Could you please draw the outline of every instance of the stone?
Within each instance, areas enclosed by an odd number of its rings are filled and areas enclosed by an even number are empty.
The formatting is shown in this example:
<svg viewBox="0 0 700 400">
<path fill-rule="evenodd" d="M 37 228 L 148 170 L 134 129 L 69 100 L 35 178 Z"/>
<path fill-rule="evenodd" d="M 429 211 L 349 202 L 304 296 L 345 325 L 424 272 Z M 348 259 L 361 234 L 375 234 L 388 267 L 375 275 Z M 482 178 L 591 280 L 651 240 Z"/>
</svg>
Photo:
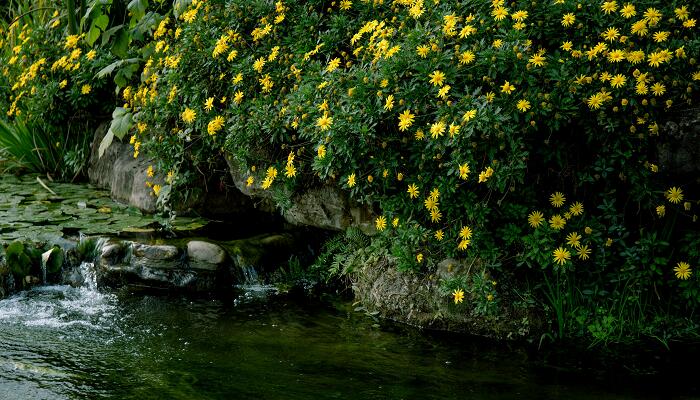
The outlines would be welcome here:
<svg viewBox="0 0 700 400">
<path fill-rule="evenodd" d="M 499 283 L 498 313 L 485 315 L 477 312 L 468 295 L 459 307 L 454 307 L 450 300 L 450 294 L 442 288 L 440 274 L 452 277 L 467 273 L 463 263 L 455 260 L 446 260 L 440 263 L 437 274 L 424 274 L 398 271 L 396 264 L 396 260 L 389 256 L 374 256 L 356 262 L 357 266 L 350 275 L 356 299 L 369 311 L 377 312 L 381 317 L 425 329 L 453 331 L 500 339 L 536 338 L 542 331 L 544 324 L 542 316 L 537 314 L 535 310 L 516 303 L 518 296 L 510 296 L 503 284 Z M 473 265 L 471 274 L 484 267 Z M 451 270 L 448 265 L 454 265 Z M 470 288 L 464 288 L 467 293 Z"/>
<path fill-rule="evenodd" d="M 226 263 L 228 257 L 224 249 L 213 243 L 195 240 L 187 242 L 187 255 L 190 267 L 194 269 L 212 270 L 216 270 L 221 266 Z"/>
<path fill-rule="evenodd" d="M 296 192 L 287 191 L 284 196 L 289 201 L 283 206 L 282 215 L 288 223 L 298 226 L 309 226 L 329 230 L 342 231 L 351 226 L 360 228 L 364 232 L 368 234 L 374 234 L 374 215 L 370 207 L 358 204 L 350 200 L 346 192 L 338 188 L 326 185 L 314 186 Z M 259 207 L 271 211 L 276 208 L 272 191 L 248 186 L 246 181 L 248 174 L 240 168 L 239 164 L 230 157 L 226 158 L 234 185 L 245 195 L 260 199 Z"/>
<path fill-rule="evenodd" d="M 206 242 L 195 243 L 191 254 L 189 243 L 186 249 L 181 249 L 173 244 L 152 244 L 111 239 L 102 247 L 96 268 L 98 285 L 118 288 L 122 286 L 195 292 L 212 292 L 230 285 L 229 272 L 225 265 L 226 255 L 220 247 Z M 191 260 L 194 253 L 194 264 Z M 221 261 L 216 263 L 210 261 Z"/>
<path fill-rule="evenodd" d="M 112 144 L 107 148 L 102 157 L 99 157 L 98 147 L 109 129 L 109 122 L 100 125 L 96 131 L 92 145 L 88 173 L 90 182 L 101 188 L 108 189 L 113 199 L 133 206 L 147 212 L 156 212 L 156 198 L 153 194 L 152 189 L 145 184 L 149 181 L 162 184 L 162 180 L 147 177 L 147 169 L 150 164 L 148 160 L 142 157 L 138 158 L 133 158 L 133 149 L 131 145 L 121 142 L 115 138 Z"/>
<path fill-rule="evenodd" d="M 672 175 L 696 175 L 700 170 L 700 113 L 697 112 L 682 116 L 678 121 L 668 121 L 661 127 L 660 142 L 658 149 L 658 159 L 661 168 Z"/>
</svg>

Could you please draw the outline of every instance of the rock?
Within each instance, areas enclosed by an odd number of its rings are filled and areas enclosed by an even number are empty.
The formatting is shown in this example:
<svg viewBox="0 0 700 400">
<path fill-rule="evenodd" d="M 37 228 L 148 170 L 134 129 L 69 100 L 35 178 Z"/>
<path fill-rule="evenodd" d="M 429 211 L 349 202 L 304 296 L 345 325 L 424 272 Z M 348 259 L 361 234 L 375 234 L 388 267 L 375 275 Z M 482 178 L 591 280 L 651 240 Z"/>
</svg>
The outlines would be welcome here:
<svg viewBox="0 0 700 400">
<path fill-rule="evenodd" d="M 681 116 L 678 121 L 670 121 L 661 126 L 660 143 L 658 150 L 658 157 L 661 168 L 673 175 L 686 175 L 697 174 L 700 170 L 700 113 L 696 110 L 686 115 Z"/>
<path fill-rule="evenodd" d="M 111 145 L 107 148 L 102 157 L 99 157 L 99 146 L 109 127 L 109 122 L 99 126 L 95 133 L 91 148 L 88 175 L 91 183 L 101 188 L 108 189 L 113 199 L 130 205 L 148 213 L 156 212 L 157 199 L 152 190 L 146 183 L 147 181 L 164 186 L 164 177 L 157 170 L 154 177 L 147 177 L 147 171 L 152 162 L 144 157 L 134 158 L 132 146 L 115 138 Z M 238 190 L 228 190 L 229 184 L 217 181 L 218 177 L 212 177 L 210 182 L 198 181 L 200 185 L 190 185 L 191 196 L 189 196 L 186 203 L 175 203 L 180 200 L 175 198 L 170 206 L 181 214 L 193 210 L 204 215 L 246 217 L 252 220 L 270 219 L 270 215 L 265 215 L 261 213 L 250 213 L 256 209 L 253 201 Z M 269 211 L 275 211 L 273 206 Z"/>
<path fill-rule="evenodd" d="M 461 262 L 452 258 L 448 258 L 440 262 L 438 265 L 436 274 L 439 279 L 445 280 L 452 279 L 460 275 L 466 275 L 467 269 L 465 265 Z"/>
<path fill-rule="evenodd" d="M 499 283 L 499 299 L 497 312 L 485 314 L 478 311 L 476 302 L 471 301 L 469 295 L 458 308 L 451 303 L 449 294 L 442 289 L 440 275 L 447 277 L 455 277 L 466 273 L 463 263 L 448 259 L 440 263 L 437 274 L 427 275 L 398 271 L 395 260 L 388 256 L 373 256 L 356 262 L 358 266 L 351 275 L 355 296 L 368 311 L 377 311 L 381 317 L 421 328 L 459 332 L 500 339 L 516 339 L 526 337 L 535 337 L 542 328 L 542 317 L 536 314 L 534 309 L 516 304 L 516 296 L 510 296 Z M 474 266 L 471 273 L 480 268 Z"/>
<path fill-rule="evenodd" d="M 130 241 L 119 241 L 112 239 L 102 247 L 96 270 L 98 284 L 102 286 L 117 287 L 127 286 L 156 289 L 164 289 L 193 292 L 209 292 L 227 288 L 230 284 L 229 271 L 224 262 L 226 256 L 222 249 L 218 252 L 210 246 L 218 246 L 203 242 L 194 245 L 194 257 L 191 256 L 189 243 L 186 249 L 181 249 L 172 244 L 149 244 Z"/>
<path fill-rule="evenodd" d="M 368 234 L 374 234 L 374 217 L 370 207 L 360 205 L 350 200 L 346 192 L 335 187 L 323 185 L 308 188 L 295 193 L 288 191 L 284 197 L 290 200 L 281 213 L 288 223 L 299 226 L 309 226 L 323 229 L 340 231 L 352 226 L 359 228 Z M 248 174 L 240 168 L 237 162 L 231 158 L 227 157 L 231 177 L 236 187 L 245 195 L 261 199 L 259 207 L 271 211 L 276 208 L 271 191 L 248 186 L 246 181 Z"/>
<path fill-rule="evenodd" d="M 187 255 L 190 267 L 194 269 L 212 270 L 216 270 L 226 262 L 228 257 L 224 249 L 217 245 L 212 243 L 201 241 L 193 241 L 195 240 L 187 242 Z"/>
<path fill-rule="evenodd" d="M 144 158 L 133 158 L 133 147 L 127 143 L 123 143 L 115 138 L 112 144 L 107 148 L 102 157 L 99 157 L 99 146 L 109 127 L 109 123 L 103 123 L 97 129 L 92 143 L 88 174 L 91 183 L 99 187 L 110 190 L 111 197 L 115 200 L 129 204 L 147 212 L 154 212 L 156 208 L 156 198 L 153 194 L 152 189 L 146 185 L 146 181 L 156 181 L 146 175 L 149 161 Z"/>
</svg>

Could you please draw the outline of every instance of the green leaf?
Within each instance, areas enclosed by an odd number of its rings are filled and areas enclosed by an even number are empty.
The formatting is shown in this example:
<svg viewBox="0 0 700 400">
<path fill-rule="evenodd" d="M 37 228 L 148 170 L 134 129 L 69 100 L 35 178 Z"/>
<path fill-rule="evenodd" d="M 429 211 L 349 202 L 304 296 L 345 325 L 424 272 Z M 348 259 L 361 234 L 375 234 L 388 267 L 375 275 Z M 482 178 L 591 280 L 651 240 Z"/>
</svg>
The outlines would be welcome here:
<svg viewBox="0 0 700 400">
<path fill-rule="evenodd" d="M 113 112 L 112 117 L 112 121 L 108 133 L 111 132 L 115 136 L 121 140 L 126 134 L 131 126 L 132 122 L 132 113 L 121 107 L 117 107 Z"/>
<path fill-rule="evenodd" d="M 96 27 L 92 27 L 87 34 L 86 39 L 89 45 L 92 46 L 99 37 L 101 32 L 100 33 L 100 29 Z"/>
<path fill-rule="evenodd" d="M 128 55 L 128 48 L 130 40 L 130 35 L 123 28 L 116 33 L 115 41 L 111 49 L 112 53 L 121 58 L 126 58 Z"/>
<path fill-rule="evenodd" d="M 145 14 L 145 12 L 148 6 L 148 0 L 133 0 L 128 4 L 127 8 L 131 13 L 137 20 L 141 19 Z"/>
<path fill-rule="evenodd" d="M 93 25 L 99 28 L 103 31 L 106 29 L 109 23 L 109 18 L 108 16 L 103 14 L 98 17 L 94 20 Z"/>
<path fill-rule="evenodd" d="M 98 154 L 99 158 L 101 158 L 106 150 L 111 144 L 114 138 L 114 135 L 110 129 L 107 133 L 103 138 L 99 146 L 98 150 Z"/>
</svg>

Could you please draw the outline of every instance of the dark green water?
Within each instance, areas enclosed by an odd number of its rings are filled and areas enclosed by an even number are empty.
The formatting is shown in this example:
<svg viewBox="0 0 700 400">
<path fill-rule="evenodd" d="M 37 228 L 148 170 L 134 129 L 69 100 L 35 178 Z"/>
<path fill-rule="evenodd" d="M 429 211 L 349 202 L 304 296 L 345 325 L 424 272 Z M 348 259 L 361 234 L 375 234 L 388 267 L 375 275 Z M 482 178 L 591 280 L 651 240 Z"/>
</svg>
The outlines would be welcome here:
<svg viewBox="0 0 700 400">
<path fill-rule="evenodd" d="M 698 392 L 694 382 L 685 383 L 662 379 L 641 377 L 592 376 L 545 366 L 519 347 L 454 337 L 432 337 L 410 330 L 372 327 L 373 322 L 363 315 L 346 310 L 299 303 L 289 299 L 276 298 L 260 299 L 254 293 L 228 301 L 103 294 L 83 288 L 49 286 L 22 293 L 0 302 L 0 399 L 470 399 L 620 399 L 689 398 Z"/>
</svg>

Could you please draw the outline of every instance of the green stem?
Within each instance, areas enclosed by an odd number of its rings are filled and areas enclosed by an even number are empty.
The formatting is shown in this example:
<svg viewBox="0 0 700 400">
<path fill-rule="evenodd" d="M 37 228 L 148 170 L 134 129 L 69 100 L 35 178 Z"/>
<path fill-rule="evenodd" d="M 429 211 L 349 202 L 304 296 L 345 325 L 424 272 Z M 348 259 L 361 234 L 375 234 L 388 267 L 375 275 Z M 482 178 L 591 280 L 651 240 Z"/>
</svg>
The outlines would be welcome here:
<svg viewBox="0 0 700 400">
<path fill-rule="evenodd" d="M 78 33 L 78 31 L 75 12 L 76 12 L 75 0 L 66 0 L 66 4 L 68 21 L 68 28 L 70 35 L 74 35 Z"/>
</svg>

